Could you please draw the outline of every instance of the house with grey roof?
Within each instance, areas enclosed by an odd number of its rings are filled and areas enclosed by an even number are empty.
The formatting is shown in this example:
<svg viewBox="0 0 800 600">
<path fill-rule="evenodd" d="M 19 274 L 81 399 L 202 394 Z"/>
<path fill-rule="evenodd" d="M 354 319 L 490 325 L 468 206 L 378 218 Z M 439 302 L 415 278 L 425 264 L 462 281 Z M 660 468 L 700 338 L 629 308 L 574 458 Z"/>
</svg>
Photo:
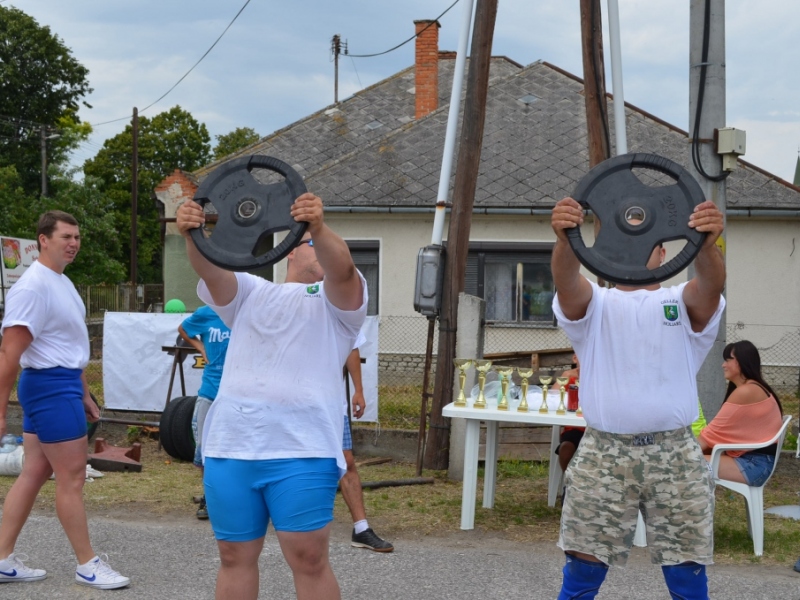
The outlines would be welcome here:
<svg viewBox="0 0 800 600">
<path fill-rule="evenodd" d="M 324 199 L 327 222 L 349 242 L 355 261 L 368 280 L 371 298 L 370 313 L 381 316 L 381 352 L 419 354 L 425 350 L 426 320 L 412 310 L 416 260 L 419 249 L 430 243 L 455 60 L 452 52 L 419 53 L 420 44 L 437 43 L 438 27 L 430 27 L 417 39 L 418 51 L 415 65 L 269 135 L 239 153 L 190 174 L 197 183 L 222 162 L 247 154 L 267 154 L 289 163 L 302 175 L 308 188 Z M 569 345 L 554 322 L 550 302 L 554 291 L 548 262 L 555 237 L 549 225 L 550 210 L 556 201 L 570 194 L 589 169 L 583 80 L 542 60 L 525 67 L 506 57 L 494 57 L 491 62 L 485 129 L 470 238 L 466 291 L 486 299 L 486 352 L 530 350 Z M 800 251 L 797 247 L 800 216 L 800 188 L 740 159 L 737 168 L 727 180 L 727 322 L 752 326 L 747 335 L 763 348 L 792 329 L 800 333 Z M 687 133 L 632 105 L 625 104 L 629 151 L 660 154 L 688 168 L 690 155 Z M 166 237 L 165 294 L 190 299 L 185 290 L 192 277 L 183 257 L 183 242 L 169 224 Z M 188 176 L 177 172 L 155 190 L 168 218 L 192 191 Z M 382 335 L 395 322 L 405 335 Z M 274 270 L 275 280 L 282 280 L 286 269 L 279 263 Z M 582 232 L 587 242 L 593 238 L 591 223 Z M 670 283 L 686 280 L 685 271 Z M 793 362 L 800 364 L 799 348 Z"/>
</svg>

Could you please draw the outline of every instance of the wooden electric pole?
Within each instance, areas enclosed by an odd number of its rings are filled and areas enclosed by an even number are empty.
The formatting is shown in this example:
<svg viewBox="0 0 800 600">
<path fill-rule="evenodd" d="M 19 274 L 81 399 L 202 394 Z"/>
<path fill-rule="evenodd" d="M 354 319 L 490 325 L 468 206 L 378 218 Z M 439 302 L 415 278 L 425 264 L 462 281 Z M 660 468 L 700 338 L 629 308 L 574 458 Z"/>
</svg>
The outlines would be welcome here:
<svg viewBox="0 0 800 600">
<path fill-rule="evenodd" d="M 461 134 L 448 232 L 445 275 L 439 324 L 439 340 L 434 390 L 424 464 L 427 469 L 447 469 L 449 460 L 449 424 L 442 415 L 442 408 L 453 399 L 455 345 L 456 341 L 458 297 L 464 289 L 466 263 L 468 254 L 471 220 L 478 175 L 484 129 L 493 33 L 496 19 L 498 0 L 478 0 L 476 8 Z"/>
<path fill-rule="evenodd" d="M 580 10 L 584 87 L 587 127 L 589 162 L 591 168 L 610 157 L 610 140 L 608 115 L 606 98 L 602 27 L 602 18 L 600 0 L 580 0 Z"/>
<path fill-rule="evenodd" d="M 134 309 L 134 305 L 136 297 L 137 271 L 137 224 L 138 202 L 138 131 L 139 127 L 138 116 L 138 110 L 135 106 L 133 109 L 132 128 L 132 162 L 131 215 L 130 262 L 132 290 L 131 291 L 132 297 L 130 309 Z"/>
</svg>

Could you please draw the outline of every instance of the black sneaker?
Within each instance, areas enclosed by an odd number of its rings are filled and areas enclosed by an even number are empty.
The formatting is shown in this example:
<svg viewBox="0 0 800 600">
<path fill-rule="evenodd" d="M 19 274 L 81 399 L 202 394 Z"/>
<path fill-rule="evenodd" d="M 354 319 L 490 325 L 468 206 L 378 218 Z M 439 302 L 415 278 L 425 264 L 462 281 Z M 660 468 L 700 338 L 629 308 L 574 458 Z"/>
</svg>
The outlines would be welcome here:
<svg viewBox="0 0 800 600">
<path fill-rule="evenodd" d="M 371 528 L 369 528 L 358 534 L 356 534 L 354 529 L 351 540 L 351 546 L 359 548 L 364 548 L 379 552 L 392 552 L 394 549 L 393 545 L 377 536 Z"/>
<path fill-rule="evenodd" d="M 199 507 L 196 513 L 196 517 L 201 520 L 205 520 L 209 519 L 208 510 L 207 511 L 205 496 L 202 496 L 199 503 Z"/>
</svg>

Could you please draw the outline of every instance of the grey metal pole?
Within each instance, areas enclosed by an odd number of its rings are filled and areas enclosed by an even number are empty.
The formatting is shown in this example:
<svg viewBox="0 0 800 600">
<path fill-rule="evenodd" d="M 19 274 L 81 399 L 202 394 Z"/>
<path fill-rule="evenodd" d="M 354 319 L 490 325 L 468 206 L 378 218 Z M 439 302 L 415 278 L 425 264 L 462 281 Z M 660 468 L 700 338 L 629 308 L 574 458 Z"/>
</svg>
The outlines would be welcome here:
<svg viewBox="0 0 800 600">
<path fill-rule="evenodd" d="M 725 14 L 725 0 L 690 0 L 690 75 L 689 128 L 690 134 L 694 131 L 698 110 L 698 98 L 702 92 L 703 99 L 699 123 L 699 156 L 701 165 L 705 173 L 713 177 L 721 174 L 721 157 L 717 154 L 714 139 L 715 130 L 725 126 L 726 117 Z M 706 419 L 710 421 L 717 413 L 722 403 L 726 384 L 721 368 L 722 354 L 726 341 L 726 314 L 723 313 L 716 340 L 698 374 L 697 380 L 699 397 Z M 707 199 L 712 200 L 725 214 L 726 208 L 726 182 L 710 180 L 700 173 L 691 159 L 689 170 L 698 181 Z M 708 53 L 704 61 L 703 52 L 707 1 L 710 8 L 708 23 Z M 725 231 L 718 243 L 725 256 Z M 701 75 L 705 66 L 705 85 L 701 91 Z M 693 263 L 689 269 L 688 278 L 696 275 Z"/>
<path fill-rule="evenodd" d="M 43 124 L 40 129 L 41 160 L 41 196 L 47 196 L 47 172 L 46 141 L 47 137 L 46 128 Z"/>
</svg>

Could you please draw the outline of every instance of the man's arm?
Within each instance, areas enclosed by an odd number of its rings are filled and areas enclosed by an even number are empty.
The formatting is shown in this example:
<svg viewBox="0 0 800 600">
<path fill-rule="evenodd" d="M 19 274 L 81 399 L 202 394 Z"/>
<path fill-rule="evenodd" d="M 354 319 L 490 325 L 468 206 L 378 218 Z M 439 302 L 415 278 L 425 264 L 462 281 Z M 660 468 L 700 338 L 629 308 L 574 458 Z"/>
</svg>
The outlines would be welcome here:
<svg viewBox="0 0 800 600">
<path fill-rule="evenodd" d="M 295 220 L 308 222 L 308 230 L 314 243 L 317 260 L 324 273 L 325 293 L 332 304 L 342 310 L 352 311 L 357 309 L 362 305 L 363 293 L 361 281 L 351 257 L 349 249 L 345 241 L 325 224 L 323 218 L 323 204 L 320 198 L 310 193 L 306 193 L 297 198 L 291 209 L 291 215 Z"/>
<path fill-rule="evenodd" d="M 196 338 L 189 337 L 182 326 L 183 325 L 179 325 L 178 330 L 180 336 L 184 340 L 196 350 L 200 353 L 206 363 L 208 363 L 207 356 L 205 352 L 205 347 L 203 343 Z"/>
<path fill-rule="evenodd" d="M 85 371 L 81 373 L 81 380 L 83 387 L 83 393 L 84 391 L 83 399 L 84 409 L 87 417 L 87 421 L 93 423 L 98 421 L 100 417 L 100 410 L 98 405 L 94 401 L 91 396 Z"/>
<path fill-rule="evenodd" d="M 361 373 L 361 359 L 359 350 L 355 347 L 349 355 L 346 361 L 345 366 L 354 384 L 354 391 L 352 401 L 352 405 L 353 417 L 358 419 L 363 416 L 366 404 L 363 392 L 363 387 Z"/>
<path fill-rule="evenodd" d="M 17 325 L 5 329 L 0 346 L 0 436 L 6 433 L 6 416 L 11 390 L 17 377 L 21 356 L 33 341 L 32 335 L 26 326 Z"/>
<path fill-rule="evenodd" d="M 198 203 L 188 200 L 177 209 L 176 222 L 179 230 L 186 240 L 187 255 L 192 266 L 195 271 L 205 283 L 214 302 L 218 306 L 224 306 L 230 303 L 236 296 L 238 285 L 235 274 L 210 263 L 197 249 L 191 238 L 191 230 L 202 226 L 206 222 L 203 210 Z"/>
<path fill-rule="evenodd" d="M 698 231 L 708 233 L 702 247 L 695 260 L 695 276 L 684 288 L 683 299 L 687 309 L 693 331 L 698 332 L 704 329 L 717 309 L 725 281 L 725 266 L 722 254 L 715 244 L 724 229 L 724 214 L 710 201 L 705 201 L 696 207 L 688 225 Z"/>
<path fill-rule="evenodd" d="M 583 210 L 578 202 L 571 198 L 565 198 L 558 202 L 553 209 L 551 217 L 551 226 L 556 234 L 557 240 L 553 250 L 551 261 L 551 268 L 559 303 L 564 314 L 571 321 L 578 320 L 584 317 L 593 293 L 591 285 L 586 278 L 580 274 L 580 263 L 573 251 L 567 239 L 566 230 L 580 226 L 583 222 Z"/>
</svg>

